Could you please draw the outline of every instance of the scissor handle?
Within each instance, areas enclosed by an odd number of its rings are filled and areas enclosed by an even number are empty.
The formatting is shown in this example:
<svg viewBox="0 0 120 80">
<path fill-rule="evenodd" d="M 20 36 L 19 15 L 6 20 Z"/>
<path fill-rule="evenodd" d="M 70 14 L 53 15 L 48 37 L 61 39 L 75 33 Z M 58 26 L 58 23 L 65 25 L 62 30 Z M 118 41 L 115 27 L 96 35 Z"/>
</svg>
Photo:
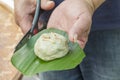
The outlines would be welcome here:
<svg viewBox="0 0 120 80">
<path fill-rule="evenodd" d="M 37 25 L 38 27 L 38 23 L 40 14 L 41 10 L 40 12 L 41 8 L 40 10 L 41 4 L 41 0 L 37 0 L 36 3 L 37 1 L 36 5 L 37 3 L 36 7 L 35 14 L 33 19 L 32 26 L 30 30 L 30 33 L 34 34 L 33 33 L 35 29 Z"/>
</svg>

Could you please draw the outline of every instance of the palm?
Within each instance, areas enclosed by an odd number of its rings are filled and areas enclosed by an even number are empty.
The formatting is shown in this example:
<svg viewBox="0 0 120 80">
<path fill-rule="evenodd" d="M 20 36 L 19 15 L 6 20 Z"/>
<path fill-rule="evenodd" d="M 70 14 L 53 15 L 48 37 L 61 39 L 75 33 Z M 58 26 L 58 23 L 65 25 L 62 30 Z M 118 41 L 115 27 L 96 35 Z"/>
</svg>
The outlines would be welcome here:
<svg viewBox="0 0 120 80">
<path fill-rule="evenodd" d="M 82 48 L 84 47 L 87 40 L 88 34 L 90 30 L 91 20 L 90 11 L 89 11 L 87 7 L 86 9 L 86 4 L 84 4 L 84 0 L 83 1 L 81 0 L 75 0 L 77 1 L 71 0 L 67 0 L 63 2 L 53 11 L 53 12 L 49 20 L 48 24 L 48 28 L 51 27 L 58 28 L 58 29 L 66 31 L 69 35 L 70 40 L 73 41 L 74 35 L 75 34 L 79 35 L 78 36 L 78 41 L 79 43 Z"/>
</svg>

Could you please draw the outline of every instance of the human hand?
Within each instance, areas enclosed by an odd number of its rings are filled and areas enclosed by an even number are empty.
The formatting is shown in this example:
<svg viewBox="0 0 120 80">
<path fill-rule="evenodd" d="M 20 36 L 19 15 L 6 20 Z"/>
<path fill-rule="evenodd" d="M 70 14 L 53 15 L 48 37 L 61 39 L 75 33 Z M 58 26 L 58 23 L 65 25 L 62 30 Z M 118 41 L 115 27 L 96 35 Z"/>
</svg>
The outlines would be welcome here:
<svg viewBox="0 0 120 80">
<path fill-rule="evenodd" d="M 14 0 L 14 5 L 15 15 L 15 19 L 17 23 L 21 28 L 24 34 L 25 33 L 31 28 L 29 27 L 31 27 L 34 14 L 36 6 L 36 0 Z M 41 0 L 41 8 L 44 10 L 51 10 L 55 5 L 56 4 L 52 1 L 46 0 Z M 42 23 L 41 22 L 40 20 L 38 23 L 39 28 L 40 27 Z"/>
<path fill-rule="evenodd" d="M 92 16 L 94 12 L 104 1 L 105 0 L 64 0 L 53 12 L 51 15 L 50 19 L 49 19 L 47 27 L 50 28 L 50 27 L 57 28 L 61 30 L 63 30 L 67 32 L 69 37 L 70 41 L 75 42 L 77 41 L 82 49 L 83 48 L 84 48 L 86 43 L 88 39 L 88 36 L 90 31 L 92 20 Z"/>
<path fill-rule="evenodd" d="M 68 33 L 70 41 L 74 42 L 75 41 L 77 40 L 79 44 L 82 47 L 80 48 L 84 48 L 85 45 L 87 41 L 89 32 L 90 32 L 90 28 L 92 20 L 92 16 L 94 9 L 89 3 L 84 0 L 66 0 L 64 1 L 57 7 L 56 8 L 51 15 L 50 19 L 49 19 L 47 27 L 49 28 L 51 27 L 66 31 Z"/>
</svg>

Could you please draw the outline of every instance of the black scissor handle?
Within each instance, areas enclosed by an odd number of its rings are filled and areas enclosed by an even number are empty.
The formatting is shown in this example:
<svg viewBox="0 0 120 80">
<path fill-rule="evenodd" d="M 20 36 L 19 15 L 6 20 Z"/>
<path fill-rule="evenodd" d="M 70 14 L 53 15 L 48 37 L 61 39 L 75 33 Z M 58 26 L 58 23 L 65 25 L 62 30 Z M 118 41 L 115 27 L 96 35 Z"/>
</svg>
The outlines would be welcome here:
<svg viewBox="0 0 120 80">
<path fill-rule="evenodd" d="M 35 11 L 35 15 L 33 19 L 32 26 L 30 30 L 30 33 L 33 33 L 35 28 L 37 29 L 36 26 L 38 27 L 38 23 L 40 14 L 41 12 L 41 7 L 40 9 L 41 5 L 41 0 L 37 0 L 36 10 Z"/>
</svg>

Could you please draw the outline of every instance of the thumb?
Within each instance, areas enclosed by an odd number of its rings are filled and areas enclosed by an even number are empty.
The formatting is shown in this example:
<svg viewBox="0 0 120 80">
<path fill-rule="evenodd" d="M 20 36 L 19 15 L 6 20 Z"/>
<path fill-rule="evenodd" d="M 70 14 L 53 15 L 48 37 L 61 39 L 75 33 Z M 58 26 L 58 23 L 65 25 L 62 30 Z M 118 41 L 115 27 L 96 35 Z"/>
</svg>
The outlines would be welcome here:
<svg viewBox="0 0 120 80">
<path fill-rule="evenodd" d="M 81 16 L 81 17 L 77 19 L 75 23 L 73 25 L 69 32 L 69 37 L 70 41 L 74 42 L 78 42 L 81 48 L 83 49 L 84 48 L 87 41 L 89 32 L 90 32 L 91 20 L 90 20 L 87 18 L 83 16 Z"/>
<path fill-rule="evenodd" d="M 69 32 L 69 40 L 73 42 L 77 42 L 80 46 L 82 48 L 84 48 L 86 42 L 85 38 L 82 37 L 82 33 L 83 34 L 81 29 L 80 29 L 73 27 Z M 78 30 L 79 30 L 79 31 L 78 32 Z"/>
<path fill-rule="evenodd" d="M 54 8 L 55 4 L 55 2 L 51 0 L 41 0 L 41 8 L 44 10 L 50 10 Z"/>
<path fill-rule="evenodd" d="M 69 33 L 69 37 L 70 41 L 75 42 L 77 42 L 83 50 L 83 48 L 84 48 L 87 41 L 87 36 L 85 34 L 87 33 L 83 33 L 83 31 L 79 29 L 79 33 L 78 30 L 78 28 L 72 28 Z"/>
</svg>

